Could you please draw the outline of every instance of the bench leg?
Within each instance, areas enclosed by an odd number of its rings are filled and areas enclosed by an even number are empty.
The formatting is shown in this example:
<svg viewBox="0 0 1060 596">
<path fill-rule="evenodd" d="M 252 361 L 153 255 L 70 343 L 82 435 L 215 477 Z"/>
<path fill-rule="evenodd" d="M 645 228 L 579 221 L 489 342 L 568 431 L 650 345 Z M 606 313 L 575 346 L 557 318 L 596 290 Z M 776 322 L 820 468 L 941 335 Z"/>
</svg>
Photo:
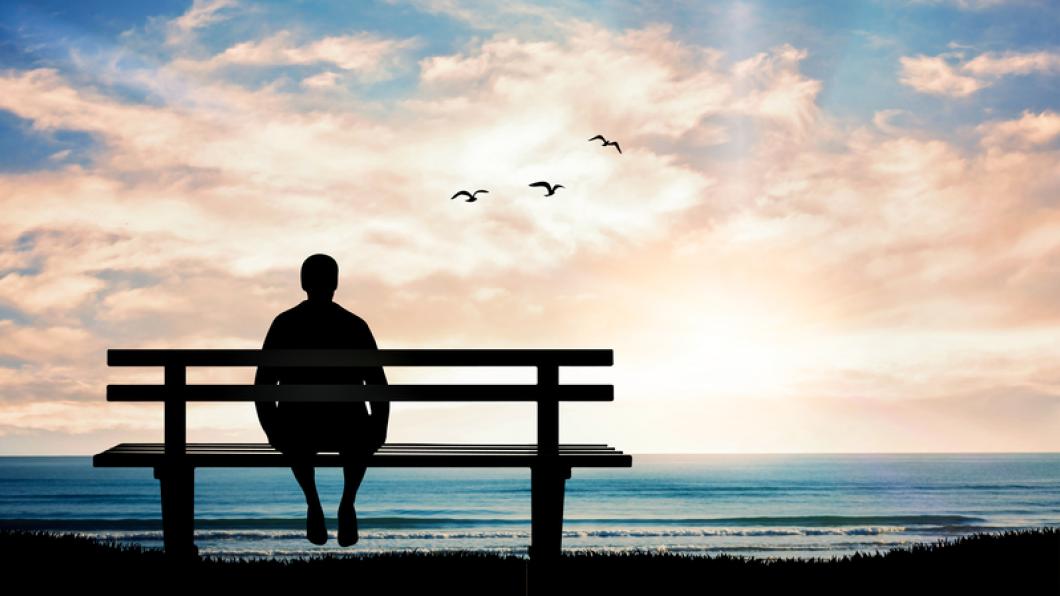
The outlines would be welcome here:
<svg viewBox="0 0 1060 596">
<path fill-rule="evenodd" d="M 561 552 L 563 509 L 565 480 L 570 478 L 570 468 L 542 467 L 533 467 L 531 471 L 531 544 L 529 550 L 531 559 L 539 561 L 552 560 L 558 558 Z"/>
<path fill-rule="evenodd" d="M 194 467 L 181 465 L 179 466 L 161 466 L 155 468 L 155 478 L 160 480 L 164 549 L 166 555 L 178 560 L 197 557 L 198 550 L 194 543 Z"/>
<path fill-rule="evenodd" d="M 529 549 L 530 558 L 527 570 L 527 593 L 534 596 L 549 594 L 555 594 L 560 572 L 558 567 L 560 560 L 562 540 L 562 527 L 565 480 L 570 478 L 570 467 L 562 468 L 542 466 L 531 468 L 531 543 Z"/>
</svg>

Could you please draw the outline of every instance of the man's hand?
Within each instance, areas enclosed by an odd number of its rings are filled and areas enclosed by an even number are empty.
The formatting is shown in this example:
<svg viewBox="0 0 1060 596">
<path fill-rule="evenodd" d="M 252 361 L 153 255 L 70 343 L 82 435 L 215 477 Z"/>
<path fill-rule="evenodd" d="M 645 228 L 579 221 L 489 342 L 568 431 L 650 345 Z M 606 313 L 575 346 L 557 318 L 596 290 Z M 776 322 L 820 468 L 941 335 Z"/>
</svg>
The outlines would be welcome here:
<svg viewBox="0 0 1060 596">
<path fill-rule="evenodd" d="M 286 450 L 287 446 L 285 438 L 283 434 L 277 430 L 270 428 L 265 430 L 265 433 L 269 442 L 273 447 L 282 452 Z"/>
<path fill-rule="evenodd" d="M 259 401 L 255 404 L 260 425 L 271 443 L 275 446 L 274 438 L 279 434 L 276 431 L 278 424 L 279 413 L 275 402 Z"/>
<path fill-rule="evenodd" d="M 386 441 L 387 432 L 389 419 L 390 405 L 389 401 L 370 401 L 371 408 L 370 421 L 369 426 L 371 430 L 369 439 L 374 450 L 378 450 Z M 386 384 L 385 378 L 381 384 Z"/>
<path fill-rule="evenodd" d="M 386 442 L 387 432 L 387 425 L 386 421 L 381 421 L 383 422 L 373 420 L 369 428 L 369 442 L 374 452 L 377 450 Z"/>
</svg>

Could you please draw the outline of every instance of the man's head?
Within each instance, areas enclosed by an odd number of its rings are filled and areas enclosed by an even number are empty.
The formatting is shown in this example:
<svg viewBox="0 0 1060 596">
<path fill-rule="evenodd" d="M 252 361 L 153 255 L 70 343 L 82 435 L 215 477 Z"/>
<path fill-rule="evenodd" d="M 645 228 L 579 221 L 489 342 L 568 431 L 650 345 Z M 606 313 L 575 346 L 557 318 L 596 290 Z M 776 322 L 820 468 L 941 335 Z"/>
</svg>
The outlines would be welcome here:
<svg viewBox="0 0 1060 596">
<path fill-rule="evenodd" d="M 301 270 L 301 286 L 307 293 L 310 299 L 331 299 L 337 286 L 338 278 L 338 264 L 332 257 L 322 254 L 313 254 L 303 262 Z"/>
</svg>

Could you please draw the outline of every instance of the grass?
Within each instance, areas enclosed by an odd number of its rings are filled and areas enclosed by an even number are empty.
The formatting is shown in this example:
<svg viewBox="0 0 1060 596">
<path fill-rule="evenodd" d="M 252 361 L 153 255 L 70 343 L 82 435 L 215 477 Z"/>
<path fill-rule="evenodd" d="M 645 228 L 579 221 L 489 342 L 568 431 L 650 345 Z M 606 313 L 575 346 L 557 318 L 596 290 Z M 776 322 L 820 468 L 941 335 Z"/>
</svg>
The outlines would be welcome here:
<svg viewBox="0 0 1060 596">
<path fill-rule="evenodd" d="M 814 559 L 767 559 L 728 555 L 696 556 L 668 553 L 568 553 L 550 569 L 529 569 L 530 579 L 552 580 L 552 584 L 538 593 L 583 595 L 748 593 L 875 594 L 1060 594 L 1060 529 L 1048 528 L 968 535 L 951 541 L 914 545 L 877 553 Z M 526 593 L 528 562 L 522 557 L 480 553 L 405 553 L 323 556 L 292 560 L 228 559 L 207 556 L 191 563 L 170 563 L 160 551 L 72 534 L 20 530 L 0 530 L 0 557 L 7 580 L 29 587 L 66 588 L 100 588 L 107 592 L 152 593 L 162 589 L 224 590 L 311 593 L 339 591 L 357 594 L 484 594 L 500 596 Z"/>
</svg>

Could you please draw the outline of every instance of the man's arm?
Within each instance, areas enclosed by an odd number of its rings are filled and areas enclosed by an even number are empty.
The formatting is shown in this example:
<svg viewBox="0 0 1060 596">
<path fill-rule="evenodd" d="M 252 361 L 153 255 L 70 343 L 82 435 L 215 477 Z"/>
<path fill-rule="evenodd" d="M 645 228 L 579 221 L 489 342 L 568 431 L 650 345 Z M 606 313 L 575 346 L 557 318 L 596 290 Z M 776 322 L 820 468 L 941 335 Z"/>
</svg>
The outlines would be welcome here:
<svg viewBox="0 0 1060 596">
<path fill-rule="evenodd" d="M 376 434 L 376 441 L 379 446 L 385 443 L 388 428 L 390 405 L 388 401 L 371 401 L 371 417 L 373 429 Z M 369 367 L 365 374 L 365 384 L 370 385 L 388 385 L 383 366 Z M 379 349 L 369 328 L 366 323 L 364 327 L 366 349 Z"/>
<path fill-rule="evenodd" d="M 278 415 L 278 409 L 275 401 L 256 401 L 255 405 L 259 421 L 270 442 L 273 443 L 273 433 Z M 277 368 L 271 367 L 259 366 L 256 371 L 255 380 L 255 385 L 275 385 L 279 381 Z M 277 336 L 276 329 L 276 321 L 274 320 L 267 333 L 261 349 L 268 349 L 273 347 Z"/>
</svg>

